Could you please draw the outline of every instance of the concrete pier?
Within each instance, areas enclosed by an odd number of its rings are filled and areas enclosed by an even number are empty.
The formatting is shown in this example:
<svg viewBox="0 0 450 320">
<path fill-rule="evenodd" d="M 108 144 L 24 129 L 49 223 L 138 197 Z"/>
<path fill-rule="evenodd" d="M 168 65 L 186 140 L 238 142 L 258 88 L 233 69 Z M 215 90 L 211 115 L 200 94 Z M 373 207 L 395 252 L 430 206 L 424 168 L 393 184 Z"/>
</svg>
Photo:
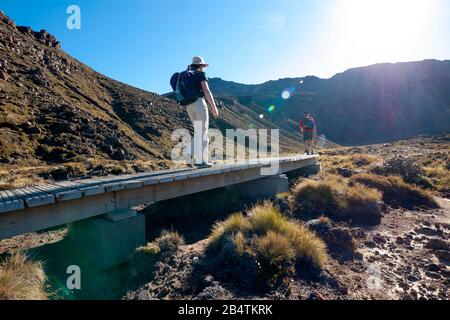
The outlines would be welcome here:
<svg viewBox="0 0 450 320">
<path fill-rule="evenodd" d="M 284 174 L 280 175 L 272 176 L 265 178 L 260 179 L 247 182 L 235 186 L 236 191 L 240 193 L 240 195 L 251 200 L 261 200 L 265 199 L 270 198 L 280 193 L 289 192 L 289 182 L 288 177 Z"/>
<path fill-rule="evenodd" d="M 76 244 L 101 268 L 109 268 L 118 265 L 127 261 L 136 248 L 146 243 L 145 234 L 145 216 L 131 211 L 126 214 L 121 211 L 116 215 L 113 213 L 103 216 L 91 218 L 68 224 L 68 233 L 71 240 Z"/>
</svg>

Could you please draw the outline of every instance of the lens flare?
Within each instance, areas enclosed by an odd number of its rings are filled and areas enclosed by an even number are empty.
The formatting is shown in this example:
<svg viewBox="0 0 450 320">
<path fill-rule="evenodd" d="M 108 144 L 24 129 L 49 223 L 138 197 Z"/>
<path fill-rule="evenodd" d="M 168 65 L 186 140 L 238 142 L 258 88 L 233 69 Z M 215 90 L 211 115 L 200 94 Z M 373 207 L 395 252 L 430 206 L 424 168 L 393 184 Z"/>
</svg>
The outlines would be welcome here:
<svg viewBox="0 0 450 320">
<path fill-rule="evenodd" d="M 304 80 L 302 80 L 301 79 L 300 84 L 303 84 L 304 82 Z"/>
<path fill-rule="evenodd" d="M 264 119 L 264 115 L 262 114 L 260 114 L 259 117 L 260 119 Z"/>
<path fill-rule="evenodd" d="M 282 99 L 286 100 L 290 98 L 291 96 L 291 92 L 287 90 L 286 90 L 282 92 Z"/>
<path fill-rule="evenodd" d="M 323 134 L 319 136 L 318 146 L 319 148 L 323 148 L 326 142 L 326 140 L 327 140 L 325 135 Z"/>
<path fill-rule="evenodd" d="M 269 105 L 268 112 L 270 112 L 271 113 L 275 111 L 276 107 L 275 105 L 271 105 L 270 107 Z"/>
</svg>

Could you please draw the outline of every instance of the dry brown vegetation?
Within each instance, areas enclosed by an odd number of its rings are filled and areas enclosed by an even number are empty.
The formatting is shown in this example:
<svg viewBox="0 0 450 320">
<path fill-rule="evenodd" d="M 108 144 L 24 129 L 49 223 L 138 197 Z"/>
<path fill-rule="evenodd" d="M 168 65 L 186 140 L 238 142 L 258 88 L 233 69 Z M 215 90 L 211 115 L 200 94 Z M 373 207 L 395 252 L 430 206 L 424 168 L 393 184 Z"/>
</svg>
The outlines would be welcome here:
<svg viewBox="0 0 450 320">
<path fill-rule="evenodd" d="M 173 254 L 180 246 L 184 245 L 184 239 L 178 232 L 174 231 L 163 230 L 158 238 L 144 246 L 138 248 L 135 250 L 139 253 L 158 255 L 158 254 L 167 255 Z"/>
<path fill-rule="evenodd" d="M 309 180 L 301 181 L 293 188 L 296 210 L 298 216 L 308 217 L 316 217 L 322 215 L 336 219 L 352 219 L 358 221 L 379 222 L 379 210 L 378 205 L 381 200 L 381 193 L 374 189 L 366 187 L 360 184 L 347 185 L 346 180 L 329 178 L 331 179 L 321 181 Z"/>
<path fill-rule="evenodd" d="M 399 205 L 407 208 L 411 208 L 415 206 L 423 206 L 433 208 L 437 208 L 438 206 L 431 193 L 416 186 L 407 183 L 397 176 L 381 176 L 365 173 L 367 174 L 360 174 L 353 176 L 350 180 L 350 184 L 362 184 L 380 191 L 383 195 L 383 199 L 385 203 Z"/>
<path fill-rule="evenodd" d="M 43 268 L 42 263 L 29 260 L 23 253 L 17 252 L 12 255 L 0 263 L 0 300 L 48 300 L 48 293 L 45 286 L 46 278 Z"/>
</svg>

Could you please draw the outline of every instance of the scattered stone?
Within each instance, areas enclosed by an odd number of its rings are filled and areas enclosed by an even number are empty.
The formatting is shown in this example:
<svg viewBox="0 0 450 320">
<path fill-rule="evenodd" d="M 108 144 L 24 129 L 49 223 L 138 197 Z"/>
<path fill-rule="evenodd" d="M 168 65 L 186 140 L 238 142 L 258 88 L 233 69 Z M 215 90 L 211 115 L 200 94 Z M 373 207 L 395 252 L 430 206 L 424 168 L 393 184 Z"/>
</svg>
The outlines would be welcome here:
<svg viewBox="0 0 450 320">
<path fill-rule="evenodd" d="M 439 265 L 432 263 L 427 266 L 428 271 L 436 272 L 440 270 L 441 269 Z"/>
<path fill-rule="evenodd" d="M 443 250 L 439 250 L 435 252 L 435 254 L 440 260 L 449 261 L 450 263 L 450 251 Z"/>
<path fill-rule="evenodd" d="M 367 241 L 366 242 L 365 240 L 364 245 L 369 248 L 373 248 L 377 247 L 377 245 L 374 241 L 370 240 Z"/>
<path fill-rule="evenodd" d="M 416 282 L 420 280 L 420 278 L 414 275 L 409 275 L 407 278 L 408 281 L 412 282 Z"/>
<path fill-rule="evenodd" d="M 438 273 L 430 271 L 427 271 L 426 274 L 427 277 L 434 279 L 440 279 L 443 277 Z"/>
<path fill-rule="evenodd" d="M 343 258 L 353 258 L 355 253 L 355 244 L 351 233 L 348 228 L 340 227 L 334 227 L 329 224 L 322 223 L 320 219 L 307 221 L 306 225 L 309 229 L 317 233 L 326 243 L 329 250 L 332 255 Z"/>
<path fill-rule="evenodd" d="M 366 232 L 362 229 L 358 227 L 354 228 L 353 227 L 350 231 L 352 236 L 353 237 L 357 239 L 363 239 L 367 237 Z"/>
<path fill-rule="evenodd" d="M 425 248 L 435 251 L 441 250 L 450 251 L 450 246 L 448 242 L 444 240 L 437 238 L 433 238 L 432 240 L 431 238 L 425 246 Z"/>
<path fill-rule="evenodd" d="M 354 174 L 352 170 L 348 168 L 337 168 L 338 175 L 339 173 L 342 177 L 349 178 Z"/>
<path fill-rule="evenodd" d="M 427 227 L 423 227 L 421 228 L 415 229 L 416 232 L 420 234 L 422 234 L 428 236 L 434 236 L 438 235 L 438 231 L 434 229 Z"/>
<path fill-rule="evenodd" d="M 313 293 L 310 293 L 307 299 L 308 300 L 325 300 L 325 298 L 319 293 L 311 292 Z"/>
<path fill-rule="evenodd" d="M 383 236 L 379 235 L 375 235 L 373 238 L 373 241 L 378 244 L 385 244 L 387 242 L 385 238 Z"/>
</svg>

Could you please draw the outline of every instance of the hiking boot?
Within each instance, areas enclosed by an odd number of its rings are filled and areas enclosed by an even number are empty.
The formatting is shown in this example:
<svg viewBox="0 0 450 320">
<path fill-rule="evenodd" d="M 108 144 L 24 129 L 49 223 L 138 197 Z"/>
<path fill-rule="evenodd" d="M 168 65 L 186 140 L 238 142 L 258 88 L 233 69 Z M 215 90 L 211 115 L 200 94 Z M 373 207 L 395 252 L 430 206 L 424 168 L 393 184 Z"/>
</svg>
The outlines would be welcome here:
<svg viewBox="0 0 450 320">
<path fill-rule="evenodd" d="M 214 165 L 212 163 L 208 162 L 204 162 L 201 164 L 197 165 L 197 168 L 201 169 L 204 168 L 210 168 Z"/>
</svg>

